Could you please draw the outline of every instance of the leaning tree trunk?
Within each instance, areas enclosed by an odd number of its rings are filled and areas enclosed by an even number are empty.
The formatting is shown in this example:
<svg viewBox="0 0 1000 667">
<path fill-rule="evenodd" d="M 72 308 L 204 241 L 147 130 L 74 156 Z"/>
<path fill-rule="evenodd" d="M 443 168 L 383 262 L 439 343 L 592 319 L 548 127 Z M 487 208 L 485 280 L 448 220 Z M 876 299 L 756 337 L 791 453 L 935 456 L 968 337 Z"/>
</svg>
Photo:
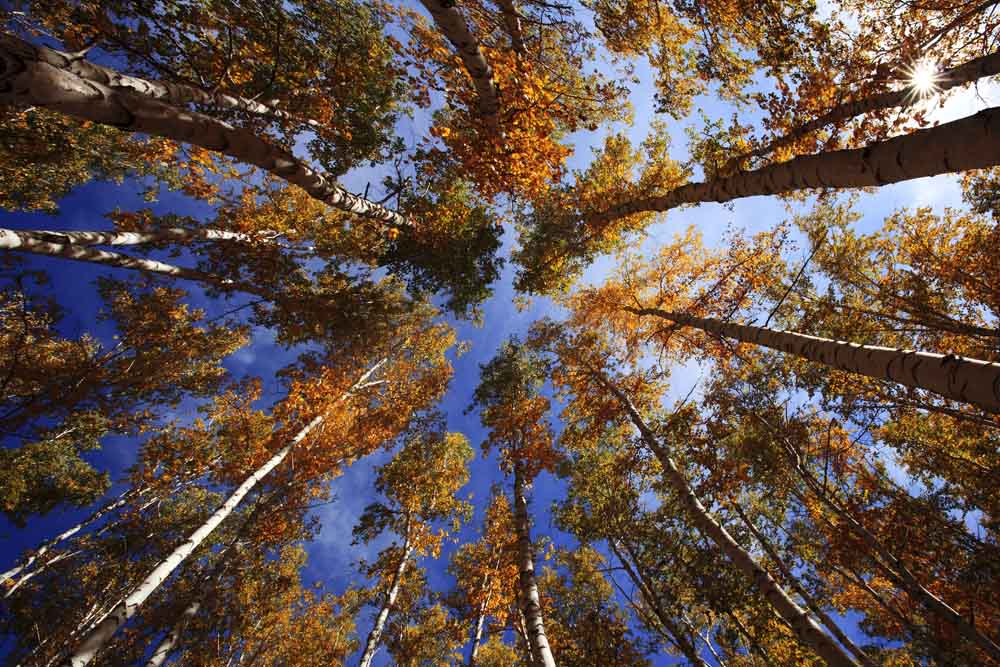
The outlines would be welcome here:
<svg viewBox="0 0 1000 667">
<path fill-rule="evenodd" d="M 89 244 L 57 243 L 46 240 L 44 236 L 38 237 L 34 233 L 0 228 L 0 249 L 32 253 L 144 272 L 164 275 L 196 282 L 226 291 L 241 291 L 270 300 L 276 296 L 270 291 L 249 283 L 238 283 L 199 270 L 182 267 L 146 258 L 142 258 L 93 248 Z"/>
<path fill-rule="evenodd" d="M 727 163 L 726 170 L 732 170 L 745 160 L 766 155 L 828 125 L 851 119 L 867 113 L 911 104 L 918 96 L 911 87 L 907 86 L 899 90 L 880 93 L 838 105 L 815 119 L 795 127 L 783 135 L 752 151 L 734 158 Z M 969 83 L 978 79 L 1000 74 L 1000 52 L 995 52 L 954 67 L 941 73 L 937 85 L 938 91 L 943 91 Z"/>
<path fill-rule="evenodd" d="M 646 445 L 654 454 L 662 466 L 665 479 L 674 489 L 683 507 L 697 529 L 717 546 L 726 556 L 749 580 L 753 582 L 782 619 L 787 622 L 800 642 L 812 649 L 830 667 L 859 667 L 858 663 L 813 621 L 808 612 L 795 603 L 785 590 L 774 579 L 712 516 L 698 498 L 687 479 L 647 425 L 630 399 L 602 374 L 591 369 L 594 378 L 612 393 L 621 404 Z"/>
<path fill-rule="evenodd" d="M 314 120 L 298 118 L 294 115 L 245 97 L 219 92 L 210 92 L 198 87 L 182 83 L 151 80 L 123 74 L 115 70 L 92 63 L 80 55 L 36 45 L 37 59 L 58 68 L 65 70 L 83 79 L 102 84 L 110 88 L 124 90 L 145 95 L 172 105 L 198 104 L 229 108 L 280 121 L 289 121 L 321 128 L 321 124 Z"/>
<path fill-rule="evenodd" d="M 160 642 L 147 662 L 145 667 L 161 667 L 174 650 L 178 643 L 181 635 L 189 621 L 196 616 L 201 606 L 200 601 L 194 601 L 185 608 L 181 616 L 164 638 Z"/>
<path fill-rule="evenodd" d="M 986 109 L 972 116 L 871 144 L 864 148 L 834 151 L 798 157 L 752 171 L 678 187 L 663 195 L 623 202 L 599 213 L 587 215 L 584 220 L 590 228 L 596 228 L 629 215 L 645 212 L 662 212 L 687 204 L 729 201 L 753 196 L 782 194 L 809 189 L 832 188 L 853 188 L 879 186 L 912 179 L 1000 165 L 1000 107 Z"/>
<path fill-rule="evenodd" d="M 211 516 L 149 574 L 138 586 L 105 616 L 83 640 L 67 660 L 69 667 L 82 667 L 89 664 L 120 627 L 128 621 L 145 601 L 181 564 L 236 508 L 247 494 L 265 477 L 286 458 L 293 448 L 307 437 L 309 433 L 324 421 L 329 412 L 325 412 L 315 417 L 297 433 L 290 443 L 275 454 L 245 480 Z M 383 364 L 384 360 L 370 369 L 346 392 L 337 401 L 344 401 L 354 391 L 365 384 L 367 380 Z"/>
<path fill-rule="evenodd" d="M 3 61 L 3 69 L 0 73 L 0 102 L 44 107 L 85 120 L 115 127 L 127 131 L 145 133 L 199 146 L 256 166 L 279 178 L 302 188 L 313 198 L 341 210 L 398 227 L 408 227 L 412 224 L 398 213 L 349 192 L 329 177 L 312 169 L 288 151 L 272 145 L 249 131 L 235 127 L 204 114 L 179 109 L 144 95 L 110 87 L 98 82 L 87 80 L 47 62 L 41 49 L 12 35 L 0 35 L 0 57 Z"/>
<path fill-rule="evenodd" d="M 397 598 L 407 566 L 414 550 L 411 540 L 408 519 L 406 533 L 402 549 L 402 556 L 393 575 L 390 587 L 372 629 L 368 635 L 364 652 L 359 663 L 359 667 L 370 667 L 380 642 L 388 617 Z"/>
<path fill-rule="evenodd" d="M 456 50 L 473 82 L 479 101 L 479 113 L 491 129 L 496 129 L 498 122 L 499 103 L 497 90 L 494 84 L 492 68 L 484 56 L 476 39 L 470 30 L 461 12 L 454 3 L 446 0 L 420 0 L 431 15 L 438 28 Z"/>
<path fill-rule="evenodd" d="M 658 622 L 663 626 L 672 642 L 686 658 L 692 667 L 708 667 L 707 663 L 699 656 L 694 643 L 673 620 L 662 607 L 659 597 L 654 591 L 651 585 L 644 576 L 640 575 L 637 569 L 641 567 L 637 561 L 634 566 L 620 551 L 615 538 L 608 538 L 608 547 L 621 564 L 629 578 L 638 589 L 641 596 L 646 605 L 652 612 Z M 629 557 L 634 559 L 634 554 L 630 553 Z"/>
<path fill-rule="evenodd" d="M 25 240 L 75 246 L 104 245 L 114 246 L 147 244 L 169 242 L 184 242 L 197 239 L 213 241 L 230 241 L 246 243 L 261 242 L 271 242 L 269 237 L 255 237 L 251 235 L 227 230 L 210 228 L 166 228 L 140 232 L 120 231 L 31 230 L 20 230 L 0 229 L 0 249 L 18 249 L 24 244 Z"/>
<path fill-rule="evenodd" d="M 142 493 L 131 487 L 113 500 L 102 506 L 85 519 L 41 544 L 27 557 L 23 563 L 12 568 L 0 575 L 0 585 L 30 567 L 41 557 L 58 544 L 76 534 L 89 525 L 99 520 L 129 502 L 133 497 Z"/>
<path fill-rule="evenodd" d="M 480 604 L 473 632 L 473 637 L 468 660 L 467 667 L 475 667 L 478 654 L 480 648 L 485 620 L 485 612 L 486 602 Z"/>
<path fill-rule="evenodd" d="M 709 318 L 702 318 L 650 308 L 636 308 L 627 307 L 623 309 L 640 316 L 651 315 L 672 321 L 682 326 L 688 326 L 743 342 L 756 344 L 821 363 L 836 369 L 931 391 L 947 398 L 976 405 L 992 413 L 1000 413 L 1000 364 L 957 356 L 857 344 L 762 327 L 729 323 Z"/>
<path fill-rule="evenodd" d="M 520 605 L 525 621 L 527 637 L 536 663 L 539 667 L 555 667 L 556 663 L 548 643 L 542 617 L 539 594 L 534 572 L 534 557 L 530 534 L 530 527 L 527 509 L 522 468 L 521 462 L 514 462 L 515 527 L 517 534 L 519 563 Z"/>
</svg>

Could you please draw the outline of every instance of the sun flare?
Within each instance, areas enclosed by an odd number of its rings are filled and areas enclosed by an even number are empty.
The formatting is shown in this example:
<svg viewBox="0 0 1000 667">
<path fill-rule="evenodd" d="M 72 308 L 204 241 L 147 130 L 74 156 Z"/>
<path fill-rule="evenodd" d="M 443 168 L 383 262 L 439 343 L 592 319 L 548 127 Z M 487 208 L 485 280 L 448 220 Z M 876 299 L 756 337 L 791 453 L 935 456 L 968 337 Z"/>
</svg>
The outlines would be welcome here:
<svg viewBox="0 0 1000 667">
<path fill-rule="evenodd" d="M 906 85 L 913 99 L 919 101 L 925 100 L 935 94 L 939 89 L 940 77 L 938 64 L 933 60 L 925 58 L 915 62 L 905 70 L 906 78 Z"/>
</svg>

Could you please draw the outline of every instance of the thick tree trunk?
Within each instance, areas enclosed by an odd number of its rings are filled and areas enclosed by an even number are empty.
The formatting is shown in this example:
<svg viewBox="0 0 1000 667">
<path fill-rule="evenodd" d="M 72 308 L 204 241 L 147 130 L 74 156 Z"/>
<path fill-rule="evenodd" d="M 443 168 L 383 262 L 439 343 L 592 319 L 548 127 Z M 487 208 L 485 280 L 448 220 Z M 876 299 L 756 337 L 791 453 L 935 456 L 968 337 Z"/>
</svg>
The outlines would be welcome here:
<svg viewBox="0 0 1000 667">
<path fill-rule="evenodd" d="M 233 511 L 253 488 L 276 467 L 281 464 L 291 451 L 325 420 L 328 411 L 315 417 L 295 435 L 291 442 L 279 451 L 247 478 L 211 516 L 149 574 L 138 586 L 104 617 L 84 639 L 66 661 L 68 667 L 82 667 L 89 664 L 120 627 L 132 617 L 136 610 Z M 345 400 L 356 389 L 365 385 L 366 381 L 384 364 L 383 360 L 364 373 L 352 387 L 339 398 L 338 402 Z"/>
<path fill-rule="evenodd" d="M 636 570 L 641 566 L 637 561 L 634 568 L 632 564 L 620 551 L 614 538 L 610 538 L 608 542 L 609 548 L 616 557 L 639 592 L 648 608 L 652 611 L 657 620 L 669 634 L 672 642 L 688 661 L 692 667 L 708 667 L 707 663 L 701 659 L 693 642 L 663 609 L 659 597 L 653 590 L 649 581 Z M 634 559 L 634 554 L 629 553 L 629 557 Z"/>
<path fill-rule="evenodd" d="M 624 408 L 646 444 L 660 462 L 665 479 L 674 489 L 685 510 L 697 529 L 707 538 L 712 541 L 747 578 L 754 583 L 772 607 L 789 624 L 799 641 L 813 650 L 830 667 L 858 667 L 858 663 L 814 622 L 806 611 L 797 605 L 785 591 L 770 575 L 712 516 L 697 497 L 687 479 L 647 425 L 630 399 L 602 374 L 591 369 L 593 376 L 615 396 Z"/>
<path fill-rule="evenodd" d="M 23 563 L 0 574 L 0 585 L 30 567 L 41 557 L 58 544 L 78 533 L 86 527 L 128 503 L 134 496 L 142 495 L 140 491 L 130 488 L 114 499 L 98 509 L 85 519 L 41 544 L 27 557 Z"/>
<path fill-rule="evenodd" d="M 0 249 L 19 251 L 105 265 L 120 268 L 164 275 L 196 282 L 226 291 L 241 291 L 270 300 L 275 296 L 272 292 L 249 283 L 236 283 L 199 270 L 182 267 L 150 259 L 137 257 L 98 249 L 85 245 L 55 243 L 36 237 L 33 232 L 24 232 L 7 229 L 0 229 Z"/>
<path fill-rule="evenodd" d="M 539 594 L 534 573 L 534 557 L 530 534 L 530 526 L 527 509 L 522 468 L 518 461 L 514 465 L 515 524 L 518 541 L 520 605 L 524 617 L 528 639 L 537 665 L 541 667 L 555 667 L 555 661 L 546 637 L 541 611 Z"/>
<path fill-rule="evenodd" d="M 799 157 L 752 171 L 678 187 L 664 195 L 622 202 L 602 212 L 585 216 L 588 227 L 595 228 L 626 216 L 642 212 L 667 211 L 682 205 L 709 202 L 724 202 L 753 196 L 782 194 L 808 189 L 873 187 L 919 178 L 1000 165 L 1000 108 L 987 108 L 974 115 L 927 129 L 919 130 L 858 149 L 834 151 Z"/>
<path fill-rule="evenodd" d="M 908 105 L 920 98 L 909 85 L 896 91 L 888 91 L 838 105 L 815 119 L 791 129 L 785 134 L 750 152 L 735 158 L 726 165 L 727 170 L 735 169 L 739 163 L 750 158 L 764 156 L 810 133 L 821 129 L 826 126 L 850 119 L 870 112 Z M 941 73 L 937 85 L 938 91 L 943 91 L 1000 73 L 1000 52 L 995 52 L 951 68 Z"/>
<path fill-rule="evenodd" d="M 410 541 L 409 528 L 407 528 L 407 534 L 404 540 L 402 557 L 393 575 L 390 587 L 377 617 L 374 625 L 367 638 L 364 652 L 359 663 L 359 667 L 370 667 L 380 642 L 386 622 L 398 595 L 406 569 L 414 549 Z"/>
<path fill-rule="evenodd" d="M 178 228 L 166 228 L 152 231 L 138 232 L 116 231 L 92 231 L 16 230 L 0 229 L 0 249 L 17 249 L 24 243 L 23 238 L 39 242 L 78 246 L 101 245 L 119 246 L 148 244 L 166 242 L 184 242 L 196 239 L 230 241 L 247 243 L 270 240 L 263 237 L 255 238 L 246 234 L 226 230 L 207 228 L 192 229 Z"/>
<path fill-rule="evenodd" d="M 301 187 L 313 198 L 344 211 L 399 227 L 410 227 L 410 222 L 397 213 L 349 192 L 325 175 L 315 171 L 286 150 L 272 145 L 247 130 L 239 129 L 204 114 L 182 110 L 141 94 L 112 88 L 95 81 L 90 81 L 46 62 L 38 47 L 11 35 L 1 35 L 0 40 L 0 56 L 3 60 L 3 69 L 0 73 L 0 101 L 48 108 L 85 120 L 115 127 L 125 131 L 145 133 L 199 146 L 256 166 L 290 183 Z"/>
<path fill-rule="evenodd" d="M 731 501 L 732 506 L 750 531 L 761 545 L 769 558 L 778 568 L 781 573 L 806 604 L 809 609 L 814 613 L 833 636 L 845 647 L 866 667 L 877 667 L 874 663 L 840 628 L 837 624 L 822 608 L 813 597 L 806 591 L 790 568 L 786 565 L 770 542 L 757 528 L 735 501 Z"/>
<path fill-rule="evenodd" d="M 492 69 L 482 52 L 479 44 L 467 25 L 461 12 L 454 3 L 443 0 L 420 0 L 431 15 L 437 27 L 456 50 L 473 82 L 479 101 L 479 113 L 491 129 L 497 129 L 499 106 L 498 93 L 494 84 Z"/>
<path fill-rule="evenodd" d="M 234 109 L 248 113 L 280 121 L 289 121 L 322 128 L 321 124 L 311 119 L 303 119 L 248 98 L 219 92 L 210 92 L 188 84 L 150 80 L 123 74 L 113 69 L 101 66 L 86 60 L 84 56 L 36 45 L 35 47 L 39 60 L 53 66 L 67 71 L 83 79 L 101 84 L 113 89 L 119 89 L 144 95 L 176 106 L 194 103 Z"/>
<path fill-rule="evenodd" d="M 185 608 L 180 618 L 157 646 L 150 658 L 146 663 L 146 667 L 161 667 L 174 650 L 188 622 L 195 617 L 200 609 L 201 605 L 200 601 L 194 601 Z"/>
<path fill-rule="evenodd" d="M 624 307 L 626 311 L 642 316 L 651 315 L 743 342 L 756 344 L 821 363 L 837 369 L 931 391 L 950 399 L 976 405 L 992 413 L 1000 413 L 1000 364 L 957 356 L 856 344 L 797 333 L 725 322 L 708 318 L 701 318 L 649 308 Z"/>
</svg>

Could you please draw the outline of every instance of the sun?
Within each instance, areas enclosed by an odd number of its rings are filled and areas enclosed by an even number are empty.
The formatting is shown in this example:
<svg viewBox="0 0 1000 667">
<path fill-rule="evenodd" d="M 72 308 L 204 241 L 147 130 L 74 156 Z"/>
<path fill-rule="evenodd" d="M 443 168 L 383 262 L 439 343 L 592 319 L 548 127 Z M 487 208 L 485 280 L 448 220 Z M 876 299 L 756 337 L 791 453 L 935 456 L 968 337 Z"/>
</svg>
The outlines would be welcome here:
<svg viewBox="0 0 1000 667">
<path fill-rule="evenodd" d="M 904 81 L 910 97 L 913 101 L 923 101 L 935 94 L 939 89 L 939 84 L 941 80 L 940 71 L 937 63 L 929 58 L 925 58 L 917 61 L 903 70 L 906 77 Z"/>
</svg>

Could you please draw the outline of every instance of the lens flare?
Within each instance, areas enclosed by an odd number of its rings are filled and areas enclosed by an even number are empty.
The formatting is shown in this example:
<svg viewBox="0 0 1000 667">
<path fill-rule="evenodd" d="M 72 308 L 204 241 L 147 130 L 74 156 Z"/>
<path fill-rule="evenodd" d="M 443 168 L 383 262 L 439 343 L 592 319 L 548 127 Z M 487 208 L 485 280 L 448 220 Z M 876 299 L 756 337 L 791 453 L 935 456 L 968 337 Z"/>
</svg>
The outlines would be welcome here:
<svg viewBox="0 0 1000 667">
<path fill-rule="evenodd" d="M 938 92 L 941 79 L 938 64 L 930 59 L 920 59 L 904 71 L 906 76 L 905 83 L 912 101 L 923 101 Z"/>
</svg>

